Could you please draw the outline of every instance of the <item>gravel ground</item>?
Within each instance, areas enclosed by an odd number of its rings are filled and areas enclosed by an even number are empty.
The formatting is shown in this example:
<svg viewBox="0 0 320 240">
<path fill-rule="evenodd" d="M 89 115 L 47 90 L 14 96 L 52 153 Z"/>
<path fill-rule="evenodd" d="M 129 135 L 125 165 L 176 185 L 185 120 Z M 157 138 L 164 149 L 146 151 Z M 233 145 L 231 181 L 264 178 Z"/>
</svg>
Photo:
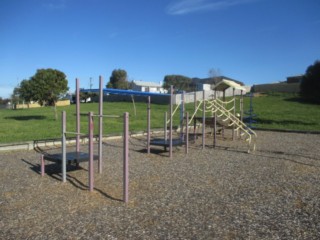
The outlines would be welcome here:
<svg viewBox="0 0 320 240">
<path fill-rule="evenodd" d="M 320 239 L 320 135 L 267 132 L 258 132 L 256 153 L 246 154 L 246 145 L 241 141 L 219 140 L 219 146 L 214 149 L 208 144 L 213 140 L 207 139 L 208 147 L 202 151 L 200 139 L 190 147 L 189 154 L 185 156 L 183 148 L 175 148 L 172 159 L 160 148 L 154 148 L 149 156 L 145 152 L 145 139 L 130 138 L 130 195 L 128 204 L 122 203 L 122 152 L 121 141 L 107 141 L 104 145 L 104 163 L 103 174 L 95 174 L 95 190 L 91 194 L 88 190 L 87 163 L 81 163 L 81 169 L 69 168 L 66 184 L 60 181 L 61 175 L 57 166 L 47 162 L 46 175 L 42 178 L 39 173 L 39 153 L 32 151 L 21 151 L 1 153 L 0 158 L 0 239 Z M 46 151 L 59 151 L 58 147 Z"/>
</svg>

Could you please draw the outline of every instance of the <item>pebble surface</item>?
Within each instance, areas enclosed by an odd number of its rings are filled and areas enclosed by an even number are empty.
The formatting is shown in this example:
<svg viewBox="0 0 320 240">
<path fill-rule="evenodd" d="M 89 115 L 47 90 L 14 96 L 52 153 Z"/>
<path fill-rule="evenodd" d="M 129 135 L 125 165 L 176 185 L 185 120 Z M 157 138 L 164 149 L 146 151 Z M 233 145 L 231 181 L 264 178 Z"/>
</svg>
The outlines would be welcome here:
<svg viewBox="0 0 320 240">
<path fill-rule="evenodd" d="M 45 177 L 39 174 L 39 154 L 35 151 L 21 151 L 0 153 L 0 239 L 320 239 L 320 135 L 258 131 L 257 148 L 255 152 L 250 154 L 246 153 L 247 147 L 243 141 L 218 138 L 218 147 L 213 148 L 208 135 L 205 149 L 201 149 L 201 139 L 190 145 L 189 154 L 184 154 L 184 147 L 174 148 L 172 160 L 160 147 L 153 147 L 150 155 L 146 154 L 146 138 L 130 138 L 130 173 L 129 204 L 122 203 L 122 141 L 105 141 L 103 148 L 104 160 L 102 174 L 95 173 L 95 185 L 93 193 L 88 192 L 88 178 L 87 163 L 81 163 L 81 169 L 69 168 L 66 184 L 61 182 L 60 168 L 53 163 L 47 162 Z M 59 147 L 45 150 L 59 153 Z M 83 150 L 87 151 L 87 146 L 82 146 Z M 73 146 L 67 149 L 73 151 Z"/>
</svg>

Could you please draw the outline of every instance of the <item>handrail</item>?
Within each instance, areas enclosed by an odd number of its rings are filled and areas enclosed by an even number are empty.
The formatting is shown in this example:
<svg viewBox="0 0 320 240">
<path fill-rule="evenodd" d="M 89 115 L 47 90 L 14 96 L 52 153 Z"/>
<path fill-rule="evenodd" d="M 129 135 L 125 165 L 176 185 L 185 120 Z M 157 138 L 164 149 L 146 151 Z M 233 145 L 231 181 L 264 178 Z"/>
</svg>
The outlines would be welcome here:
<svg viewBox="0 0 320 240">
<path fill-rule="evenodd" d="M 192 123 L 192 121 L 200 107 L 203 102 L 203 100 L 200 100 L 198 105 L 195 110 L 188 123 L 188 125 Z"/>
<path fill-rule="evenodd" d="M 181 102 L 178 104 L 177 105 L 172 114 L 172 119 L 175 114 L 177 110 L 181 104 Z M 167 124 L 171 121 L 169 120 L 171 119 L 167 120 Z"/>
</svg>

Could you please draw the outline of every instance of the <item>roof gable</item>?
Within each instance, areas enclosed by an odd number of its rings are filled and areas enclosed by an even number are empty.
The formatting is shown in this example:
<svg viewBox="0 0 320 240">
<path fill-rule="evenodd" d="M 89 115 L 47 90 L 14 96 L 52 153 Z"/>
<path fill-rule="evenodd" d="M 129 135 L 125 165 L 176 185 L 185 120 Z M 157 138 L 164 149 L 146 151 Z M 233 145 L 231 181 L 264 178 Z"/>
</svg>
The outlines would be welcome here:
<svg viewBox="0 0 320 240">
<path fill-rule="evenodd" d="M 244 86 L 244 83 L 240 81 L 224 76 L 215 76 L 217 77 L 204 78 L 202 79 L 198 78 L 194 78 L 192 79 L 193 83 L 198 84 L 213 84 L 215 85 L 224 80 L 232 81 L 242 86 Z"/>
<path fill-rule="evenodd" d="M 220 91 L 224 91 L 229 88 L 231 87 L 232 88 L 239 90 L 245 91 L 246 89 L 244 87 L 237 83 L 233 81 L 224 79 L 223 80 L 216 84 L 214 88 L 214 90 Z"/>
</svg>

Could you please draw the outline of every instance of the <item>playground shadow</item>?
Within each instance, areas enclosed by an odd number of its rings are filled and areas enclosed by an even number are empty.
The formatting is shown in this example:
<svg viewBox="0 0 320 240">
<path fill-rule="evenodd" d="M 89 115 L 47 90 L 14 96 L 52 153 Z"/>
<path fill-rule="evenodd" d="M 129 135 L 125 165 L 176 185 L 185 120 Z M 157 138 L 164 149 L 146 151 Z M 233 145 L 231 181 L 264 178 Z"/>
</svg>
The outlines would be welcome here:
<svg viewBox="0 0 320 240">
<path fill-rule="evenodd" d="M 168 156 L 169 152 L 169 150 L 159 149 L 161 148 L 150 148 L 150 154 L 153 154 L 162 156 L 166 157 L 164 156 Z M 134 150 L 139 153 L 147 154 L 147 148 L 142 148 L 144 149 Z"/>
<path fill-rule="evenodd" d="M 57 163 L 52 163 L 50 164 L 46 164 L 45 169 L 45 174 L 46 174 L 56 180 L 61 181 L 62 176 L 61 175 L 61 164 Z M 21 161 L 29 165 L 31 170 L 36 173 L 40 175 L 41 175 L 41 165 L 39 164 L 34 164 L 25 159 L 21 159 Z M 67 165 L 67 170 L 68 172 L 72 171 L 83 170 L 88 171 L 80 166 L 71 165 Z"/>
<path fill-rule="evenodd" d="M 304 155 L 300 154 L 295 154 L 279 151 L 258 150 L 257 150 L 254 154 L 255 156 L 271 158 L 272 159 L 288 161 L 294 163 L 306 166 L 312 166 L 310 167 L 320 168 L 320 159 Z M 306 159 L 306 160 L 319 162 L 319 164 L 307 163 L 297 160 L 293 159 L 295 157 L 302 158 Z M 272 154 L 277 156 L 271 156 L 267 154 Z M 293 158 L 291 158 L 289 157 L 293 157 Z"/>
<path fill-rule="evenodd" d="M 47 118 L 46 116 L 38 115 L 31 115 L 29 116 L 15 116 L 5 117 L 5 119 L 13 120 L 22 121 L 37 120 L 42 120 Z"/>
<path fill-rule="evenodd" d="M 310 123 L 302 121 L 296 120 L 277 120 L 262 118 L 256 118 L 255 121 L 260 124 L 268 124 L 272 125 L 273 124 L 286 125 L 290 124 L 297 125 L 306 125 L 310 126 L 317 125 L 314 123 Z"/>
<path fill-rule="evenodd" d="M 54 179 L 54 180 L 61 181 L 62 177 L 61 170 L 61 164 L 57 163 L 52 163 L 50 164 L 46 164 L 45 169 L 45 174 Z M 81 190 L 86 191 L 88 190 L 88 186 L 86 185 L 75 177 L 68 174 L 67 175 L 67 181 L 73 185 L 75 187 Z M 31 170 L 37 174 L 41 177 L 41 165 L 39 164 L 34 164 L 29 161 L 25 159 L 21 159 L 21 161 L 29 165 Z M 100 189 L 96 188 L 93 189 L 98 192 L 105 197 L 115 201 L 123 201 L 122 199 L 116 198 L 106 193 Z M 76 171 L 81 170 L 88 171 L 87 169 L 83 168 L 80 166 L 71 165 L 67 165 L 67 172 Z"/>
<path fill-rule="evenodd" d="M 307 101 L 299 97 L 292 97 L 284 99 L 285 101 L 294 102 L 302 104 L 313 105 L 319 105 L 319 103 L 318 103 Z"/>
</svg>

